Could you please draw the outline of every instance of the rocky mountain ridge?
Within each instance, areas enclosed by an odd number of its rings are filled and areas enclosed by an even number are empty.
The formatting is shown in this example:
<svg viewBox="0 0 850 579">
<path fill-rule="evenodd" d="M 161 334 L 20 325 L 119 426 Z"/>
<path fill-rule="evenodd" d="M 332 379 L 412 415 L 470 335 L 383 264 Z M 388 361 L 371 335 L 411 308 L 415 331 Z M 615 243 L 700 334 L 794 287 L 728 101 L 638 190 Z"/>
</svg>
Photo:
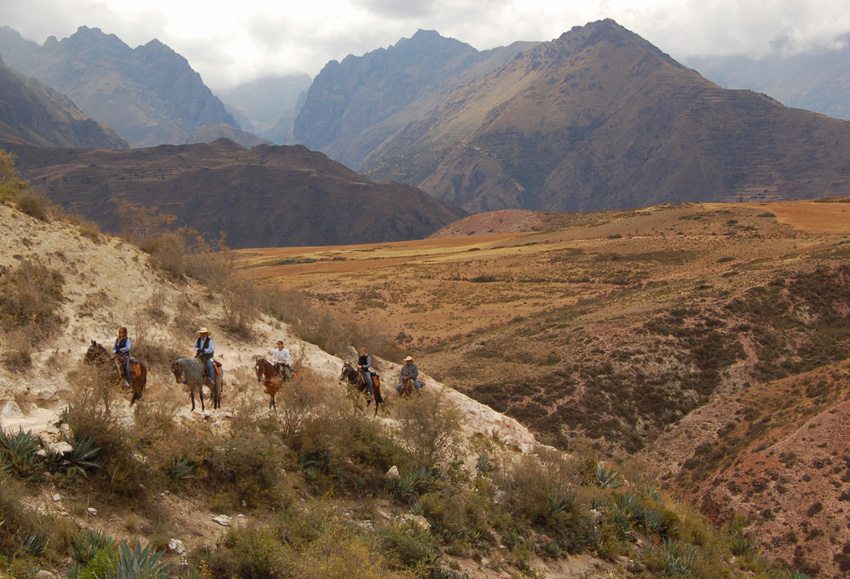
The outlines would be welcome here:
<svg viewBox="0 0 850 579">
<path fill-rule="evenodd" d="M 156 39 L 132 49 L 115 35 L 103 33 L 100 29 L 81 26 L 73 35 L 61 40 L 51 37 L 42 45 L 22 38 L 20 34 L 8 27 L 0 27 L 0 54 L 10 67 L 35 78 L 69 97 L 88 115 L 112 128 L 133 146 L 148 146 L 166 143 L 181 144 L 198 129 L 207 124 L 226 124 L 238 129 L 238 124 L 183 57 Z"/>
<path fill-rule="evenodd" d="M 127 144 L 113 131 L 88 117 L 67 98 L 34 79 L 27 78 L 13 71 L 0 58 L 0 139 L 38 146 L 56 147 L 107 148 L 126 148 Z"/>
<path fill-rule="evenodd" d="M 850 167 L 843 161 L 850 146 L 850 124 L 806 111 L 786 108 L 762 94 L 722 89 L 680 64 L 643 39 L 608 19 L 572 29 L 557 39 L 525 51 L 493 72 L 456 89 L 420 119 L 411 122 L 370 155 L 363 170 L 374 179 L 413 183 L 434 195 L 471 211 L 516 208 L 544 210 L 587 210 L 636 206 L 674 201 L 766 199 L 837 194 L 847 189 Z"/>
<path fill-rule="evenodd" d="M 370 152 L 409 122 L 417 119 L 450 90 L 483 75 L 506 62 L 534 43 L 517 42 L 507 46 L 479 52 L 468 44 L 439 35 L 436 31 L 419 30 L 410 38 L 404 38 L 394 45 L 359 56 L 350 55 L 341 61 L 330 61 L 316 77 L 307 92 L 306 99 L 294 122 L 294 139 L 310 148 L 322 151 L 357 170 Z"/>
</svg>

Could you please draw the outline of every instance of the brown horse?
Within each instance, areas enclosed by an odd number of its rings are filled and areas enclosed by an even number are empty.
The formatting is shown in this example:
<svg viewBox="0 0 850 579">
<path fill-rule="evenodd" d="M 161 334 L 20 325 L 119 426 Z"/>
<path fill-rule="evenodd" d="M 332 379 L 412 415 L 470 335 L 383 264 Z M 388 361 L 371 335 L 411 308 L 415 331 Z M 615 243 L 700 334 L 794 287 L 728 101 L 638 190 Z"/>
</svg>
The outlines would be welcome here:
<svg viewBox="0 0 850 579">
<path fill-rule="evenodd" d="M 261 356 L 256 357 L 255 370 L 258 382 L 264 384 L 265 393 L 270 396 L 269 407 L 276 411 L 276 394 L 280 389 L 283 382 L 287 381 L 286 374 L 280 370 Z"/>
<path fill-rule="evenodd" d="M 108 371 L 109 379 L 116 387 L 120 387 L 123 381 L 122 362 L 109 352 L 102 345 L 91 339 L 91 343 L 84 357 L 84 362 L 89 365 L 93 365 L 100 369 Z M 130 375 L 126 378 L 132 389 L 131 406 L 137 401 L 141 399 L 146 384 L 147 374 L 147 368 L 143 363 L 131 357 L 129 365 Z"/>
<path fill-rule="evenodd" d="M 365 394 L 367 398 L 367 408 L 372 402 L 371 398 L 369 395 L 363 370 L 358 367 L 354 366 L 348 362 L 344 362 L 339 379 L 341 381 L 345 380 L 349 386 Z M 377 415 L 378 409 L 385 406 L 385 402 L 382 396 L 381 390 L 380 377 L 376 372 L 372 374 L 373 389 L 375 397 L 375 408 L 374 415 Z"/>
</svg>

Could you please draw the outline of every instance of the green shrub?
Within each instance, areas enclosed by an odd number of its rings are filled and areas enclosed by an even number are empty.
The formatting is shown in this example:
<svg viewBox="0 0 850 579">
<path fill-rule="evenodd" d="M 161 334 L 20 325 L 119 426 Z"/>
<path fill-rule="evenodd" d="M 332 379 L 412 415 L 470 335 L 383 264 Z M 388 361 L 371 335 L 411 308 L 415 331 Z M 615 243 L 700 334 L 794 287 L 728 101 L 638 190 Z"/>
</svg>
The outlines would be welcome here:
<svg viewBox="0 0 850 579">
<path fill-rule="evenodd" d="M 381 552 L 385 555 L 393 567 L 400 569 L 409 569 L 415 571 L 418 576 L 424 575 L 436 566 L 439 555 L 439 551 L 432 535 L 427 531 L 412 525 L 407 526 L 395 524 L 391 524 L 380 530 L 378 534 L 380 541 Z"/>
</svg>

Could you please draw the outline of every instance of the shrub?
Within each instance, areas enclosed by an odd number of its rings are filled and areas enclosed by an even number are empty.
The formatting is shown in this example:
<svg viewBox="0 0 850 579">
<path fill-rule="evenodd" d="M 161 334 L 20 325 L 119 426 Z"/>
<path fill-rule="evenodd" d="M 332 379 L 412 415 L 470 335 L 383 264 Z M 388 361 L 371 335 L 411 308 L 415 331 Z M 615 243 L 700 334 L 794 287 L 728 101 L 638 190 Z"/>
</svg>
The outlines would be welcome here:
<svg viewBox="0 0 850 579">
<path fill-rule="evenodd" d="M 434 465 L 446 459 L 457 441 L 459 435 L 461 415 L 459 409 L 445 396 L 445 390 L 441 389 L 437 392 L 425 391 L 421 395 L 401 402 L 398 413 L 401 426 L 400 436 L 422 466 Z"/>
<path fill-rule="evenodd" d="M 436 567 L 439 553 L 433 537 L 429 532 L 412 525 L 407 526 L 395 524 L 391 524 L 380 530 L 379 535 L 381 551 L 388 559 L 391 565 L 396 568 L 413 570 L 418 576 L 426 575 Z"/>
<path fill-rule="evenodd" d="M 20 211 L 36 219 L 46 222 L 50 221 L 53 210 L 49 201 L 42 195 L 30 189 L 27 189 L 19 194 L 15 200 L 15 204 Z"/>
<path fill-rule="evenodd" d="M 29 343 L 34 343 L 54 331 L 61 324 L 62 319 L 56 312 L 63 296 L 63 277 L 57 272 L 37 262 L 25 260 L 20 263 L 16 269 L 0 277 L 0 325 L 9 330 L 19 329 L 24 332 L 19 335 L 28 337 Z"/>
<path fill-rule="evenodd" d="M 419 505 L 423 513 L 432 525 L 432 529 L 449 547 L 450 552 L 467 555 L 469 549 L 482 551 L 494 542 L 489 521 L 490 504 L 488 499 L 477 494 L 459 488 L 443 488 L 438 491 L 428 493 L 419 498 Z"/>
</svg>

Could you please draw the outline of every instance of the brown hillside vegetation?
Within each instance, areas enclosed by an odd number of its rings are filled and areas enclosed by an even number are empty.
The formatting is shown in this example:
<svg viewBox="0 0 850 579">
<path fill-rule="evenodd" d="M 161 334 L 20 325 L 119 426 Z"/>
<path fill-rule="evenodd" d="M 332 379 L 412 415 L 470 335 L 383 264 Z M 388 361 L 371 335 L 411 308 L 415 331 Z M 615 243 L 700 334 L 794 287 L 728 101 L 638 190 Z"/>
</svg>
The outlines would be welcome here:
<svg viewBox="0 0 850 579">
<path fill-rule="evenodd" d="M 19 168 L 35 188 L 57 203 L 96 222 L 111 233 L 134 227 L 134 223 L 126 218 L 128 205 L 176 217 L 174 227 L 188 226 L 215 240 L 225 231 L 227 244 L 233 247 L 349 243 L 424 237 L 459 217 L 461 212 L 409 186 L 376 184 L 323 155 L 299 146 L 258 146 L 248 150 L 227 139 L 210 144 L 156 147 L 126 151 L 47 149 L 17 146 L 8 147 L 16 154 Z"/>
<path fill-rule="evenodd" d="M 130 244 L 48 214 L 37 219 L 18 210 L 27 192 L 18 179 L 4 171 L 0 178 L 0 227 L 6 233 L 0 254 L 0 576 L 149 577 L 497 577 L 678 575 L 787 577 L 788 573 L 767 565 L 738 527 L 714 528 L 687 507 L 668 498 L 636 471 L 627 478 L 610 464 L 589 453 L 569 455 L 540 445 L 523 425 L 426 376 L 423 397 L 400 401 L 391 388 L 399 366 L 379 359 L 389 407 L 375 418 L 336 381 L 343 361 L 292 335 L 292 327 L 259 311 L 290 307 L 288 298 L 242 286 L 239 296 L 228 290 L 236 282 L 219 267 L 227 255 L 193 255 L 195 277 L 205 263 L 209 287 L 190 276 L 158 269 L 153 259 Z M 169 365 L 174 356 L 191 353 L 195 329 L 202 324 L 211 328 L 226 375 L 222 409 L 191 412 L 184 387 L 176 385 Z M 130 409 L 126 393 L 81 361 L 92 338 L 109 344 L 121 324 L 129 326 L 134 352 L 151 368 L 143 398 Z M 266 411 L 267 397 L 253 375 L 254 355 L 267 353 L 273 338 L 284 337 L 295 358 L 295 379 L 278 393 L 278 412 Z M 248 309 L 238 332 L 232 330 L 235 306 Z"/>
<path fill-rule="evenodd" d="M 421 367 L 485 403 L 526 423 L 545 441 L 568 448 L 584 438 L 609 451 L 677 452 L 658 460 L 676 480 L 690 473 L 679 469 L 704 439 L 683 431 L 675 445 L 664 432 L 693 412 L 695 428 L 711 441 L 724 422 L 714 430 L 701 427 L 698 417 L 729 397 L 845 360 L 850 346 L 850 240 L 850 203 L 791 202 L 752 204 L 695 204 L 593 214 L 546 216 L 526 232 L 488 233 L 497 223 L 483 214 L 466 220 L 467 226 L 479 218 L 484 231 L 460 228 L 461 236 L 367 246 L 244 250 L 238 254 L 250 278 L 302 291 L 328 311 L 344 311 L 391 333 L 403 351 L 413 353 Z M 697 482 L 710 480 L 718 467 L 696 456 L 689 465 L 701 469 Z M 796 562 L 818 561 L 826 574 L 838 564 L 804 552 Z M 824 534 L 837 519 L 819 514 Z M 751 428 L 750 415 L 740 415 L 741 429 Z M 841 480 L 837 493 L 850 490 L 850 483 Z M 720 405 L 717 416 L 733 417 Z M 723 440 L 715 454 L 725 457 Z M 775 554 L 793 562 L 784 549 Z M 736 509 L 722 509 L 722 519 Z"/>
<path fill-rule="evenodd" d="M 643 206 L 668 202 L 752 200 L 771 200 L 820 196 L 846 191 L 850 180 L 850 123 L 799 109 L 789 109 L 763 94 L 722 89 L 677 62 L 645 40 L 609 19 L 574 28 L 556 39 L 528 49 L 499 68 L 454 90 L 429 111 L 382 144 L 364 163 L 364 171 L 373 179 L 407 182 L 471 212 L 510 208 L 570 211 Z"/>
</svg>

